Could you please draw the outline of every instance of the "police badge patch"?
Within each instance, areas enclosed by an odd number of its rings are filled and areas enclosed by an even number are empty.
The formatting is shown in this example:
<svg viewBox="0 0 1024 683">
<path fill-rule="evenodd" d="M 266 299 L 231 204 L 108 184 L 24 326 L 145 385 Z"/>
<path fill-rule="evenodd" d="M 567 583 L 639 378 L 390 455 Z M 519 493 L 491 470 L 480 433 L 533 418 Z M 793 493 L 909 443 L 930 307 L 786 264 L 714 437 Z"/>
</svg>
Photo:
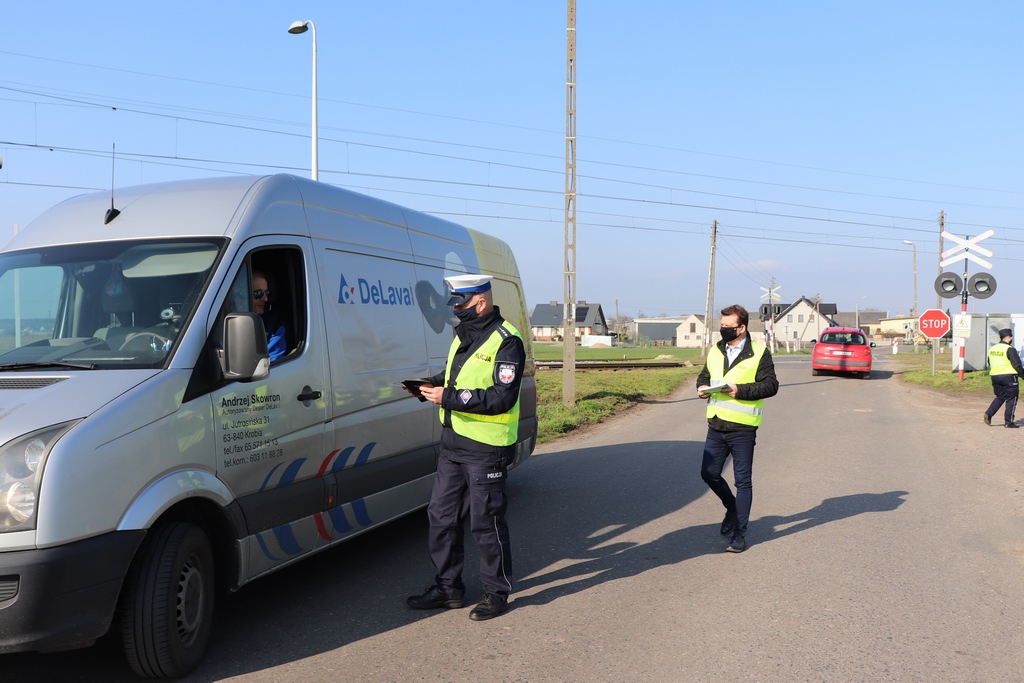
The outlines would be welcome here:
<svg viewBox="0 0 1024 683">
<path fill-rule="evenodd" d="M 501 383 L 508 385 L 515 379 L 515 366 L 511 364 L 500 364 L 498 370 L 498 378 Z"/>
<path fill-rule="evenodd" d="M 469 402 L 472 397 L 472 392 L 467 389 L 462 391 L 459 395 L 460 400 L 465 404 Z"/>
</svg>

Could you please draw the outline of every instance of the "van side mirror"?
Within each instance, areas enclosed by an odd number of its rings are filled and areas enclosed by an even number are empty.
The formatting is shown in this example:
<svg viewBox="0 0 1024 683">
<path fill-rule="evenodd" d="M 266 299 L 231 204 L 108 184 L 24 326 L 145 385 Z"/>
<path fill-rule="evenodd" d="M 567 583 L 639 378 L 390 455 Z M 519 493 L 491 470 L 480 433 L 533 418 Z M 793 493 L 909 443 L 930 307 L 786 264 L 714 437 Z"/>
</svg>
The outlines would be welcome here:
<svg viewBox="0 0 1024 683">
<path fill-rule="evenodd" d="M 217 350 L 218 359 L 225 379 L 244 382 L 262 380 L 269 376 L 270 363 L 265 329 L 261 318 L 256 313 L 230 313 L 225 316 L 223 325 L 222 348 Z"/>
</svg>

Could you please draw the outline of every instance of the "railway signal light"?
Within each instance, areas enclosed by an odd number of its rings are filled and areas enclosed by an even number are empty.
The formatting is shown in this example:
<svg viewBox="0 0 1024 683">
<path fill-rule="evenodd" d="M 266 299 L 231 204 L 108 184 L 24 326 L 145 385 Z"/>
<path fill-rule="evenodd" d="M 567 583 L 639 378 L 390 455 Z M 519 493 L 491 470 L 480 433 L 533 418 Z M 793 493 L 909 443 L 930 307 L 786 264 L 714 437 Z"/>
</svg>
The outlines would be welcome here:
<svg viewBox="0 0 1024 683">
<path fill-rule="evenodd" d="M 949 272 L 944 272 L 937 277 L 934 284 L 935 291 L 943 298 L 954 298 L 960 296 L 963 289 L 963 281 L 960 276 L 955 273 Z"/>
<path fill-rule="evenodd" d="M 979 272 L 969 278 L 968 285 L 968 291 L 971 296 L 980 299 L 984 299 L 993 295 L 996 290 L 996 282 L 994 277 L 990 273 Z"/>
</svg>

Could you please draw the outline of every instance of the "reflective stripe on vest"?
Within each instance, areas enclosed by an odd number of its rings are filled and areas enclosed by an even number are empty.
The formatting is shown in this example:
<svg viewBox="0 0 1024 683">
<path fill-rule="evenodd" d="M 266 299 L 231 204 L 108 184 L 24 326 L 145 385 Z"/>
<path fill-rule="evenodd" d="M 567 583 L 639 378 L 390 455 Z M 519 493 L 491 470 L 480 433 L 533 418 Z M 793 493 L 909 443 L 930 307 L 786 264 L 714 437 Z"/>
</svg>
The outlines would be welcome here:
<svg viewBox="0 0 1024 683">
<path fill-rule="evenodd" d="M 1014 369 L 1007 356 L 1010 345 L 1003 342 L 999 342 L 991 347 L 988 354 L 990 369 L 990 376 L 995 375 L 1016 374 L 1016 370 Z"/>
<path fill-rule="evenodd" d="M 725 373 L 726 356 L 717 345 L 711 347 L 708 355 L 707 366 L 712 382 L 725 381 L 731 384 L 746 384 L 755 382 L 758 367 L 766 347 L 748 338 L 747 343 L 751 345 L 753 356 L 737 363 Z M 750 426 L 759 426 L 762 421 L 764 399 L 752 400 L 741 400 L 715 393 L 709 400 L 706 415 L 709 419 L 716 416 L 727 421 Z"/>
<path fill-rule="evenodd" d="M 497 446 L 508 446 L 517 442 L 520 407 L 518 396 L 516 403 L 508 412 L 496 415 L 487 415 L 449 410 L 451 426 L 457 434 L 488 445 Z M 496 354 L 505 338 L 510 335 L 522 338 L 517 329 L 506 320 L 502 325 L 507 335 L 497 328 L 466 360 L 455 379 L 454 388 L 458 391 L 464 389 L 487 389 L 494 385 L 494 368 Z M 445 374 L 445 387 L 449 386 L 451 367 L 460 342 L 457 336 L 450 347 Z M 446 409 L 442 408 L 439 412 L 442 424 L 444 424 Z"/>
</svg>

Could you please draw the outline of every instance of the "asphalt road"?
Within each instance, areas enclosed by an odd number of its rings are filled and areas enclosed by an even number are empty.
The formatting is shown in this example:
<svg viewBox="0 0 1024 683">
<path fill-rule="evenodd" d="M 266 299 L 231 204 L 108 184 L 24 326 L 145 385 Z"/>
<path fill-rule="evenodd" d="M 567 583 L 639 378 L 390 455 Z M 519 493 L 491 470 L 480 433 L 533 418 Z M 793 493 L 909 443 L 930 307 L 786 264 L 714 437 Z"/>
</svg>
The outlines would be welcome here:
<svg viewBox="0 0 1024 683">
<path fill-rule="evenodd" d="M 872 380 L 812 376 L 807 356 L 777 358 L 782 391 L 767 403 L 754 461 L 754 500 L 746 553 L 728 554 L 718 528 L 724 510 L 698 477 L 705 428 L 704 406 L 690 387 L 587 431 L 544 446 L 510 478 L 510 520 L 518 582 L 509 613 L 486 623 L 471 622 L 466 609 L 434 612 L 409 611 L 403 599 L 429 585 L 434 575 L 425 551 L 425 514 L 414 515 L 251 585 L 222 602 L 213 643 L 204 664 L 187 681 L 525 681 L 782 681 L 1024 681 L 1024 465 L 1023 432 L 982 425 L 987 398 L 955 398 L 901 384 L 883 352 L 878 352 Z M 112 638 L 80 652 L 0 656 L 0 681 L 133 681 Z M 467 580 L 471 600 L 477 599 L 476 554 L 470 543 Z"/>
</svg>

